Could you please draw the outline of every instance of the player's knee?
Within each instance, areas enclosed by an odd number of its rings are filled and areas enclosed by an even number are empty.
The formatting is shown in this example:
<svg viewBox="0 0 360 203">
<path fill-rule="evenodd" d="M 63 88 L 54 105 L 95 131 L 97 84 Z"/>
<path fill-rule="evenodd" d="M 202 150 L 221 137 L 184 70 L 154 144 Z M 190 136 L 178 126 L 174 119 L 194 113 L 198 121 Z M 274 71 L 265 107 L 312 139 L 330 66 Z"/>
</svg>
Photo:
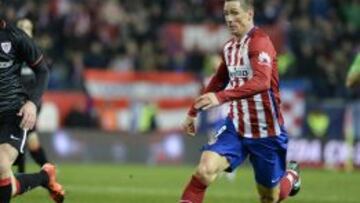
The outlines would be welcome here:
<svg viewBox="0 0 360 203">
<path fill-rule="evenodd" d="M 29 142 L 28 141 L 27 146 L 30 151 L 35 151 L 39 149 L 40 148 L 40 144 L 37 142 Z"/>
<path fill-rule="evenodd" d="M 11 162 L 9 158 L 2 156 L 0 156 L 0 174 L 3 174 L 8 173 L 11 169 Z"/>
<path fill-rule="evenodd" d="M 34 132 L 32 132 L 29 136 L 27 140 L 27 147 L 28 147 L 30 151 L 37 150 L 40 146 L 39 138 L 38 137 L 36 133 Z"/>
<path fill-rule="evenodd" d="M 216 166 L 210 163 L 203 163 L 199 165 L 196 172 L 196 176 L 200 178 L 205 181 L 207 182 L 205 183 L 210 183 L 216 178 L 218 171 Z"/>
<path fill-rule="evenodd" d="M 279 199 L 279 191 L 280 193 L 279 187 L 268 188 L 263 186 L 259 184 L 257 186 L 260 197 L 261 203 L 277 203 Z"/>
</svg>

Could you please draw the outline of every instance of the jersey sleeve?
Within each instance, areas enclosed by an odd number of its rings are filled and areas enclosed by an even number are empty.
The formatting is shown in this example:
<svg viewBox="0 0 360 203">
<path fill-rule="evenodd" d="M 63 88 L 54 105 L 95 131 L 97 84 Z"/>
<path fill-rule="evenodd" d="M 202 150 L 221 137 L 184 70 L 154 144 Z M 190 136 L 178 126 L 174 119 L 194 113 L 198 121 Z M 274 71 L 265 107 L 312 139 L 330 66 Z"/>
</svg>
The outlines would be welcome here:
<svg viewBox="0 0 360 203">
<path fill-rule="evenodd" d="M 215 92 L 217 92 L 223 90 L 227 85 L 229 81 L 229 76 L 227 67 L 224 61 L 224 58 L 222 58 L 222 60 L 220 64 L 217 69 L 216 73 L 214 75 L 211 79 L 209 83 L 206 87 L 202 93 Z M 197 111 L 194 107 L 194 105 L 193 104 L 189 112 L 188 111 L 188 115 L 192 116 L 196 116 L 197 112 Z"/>
<path fill-rule="evenodd" d="M 224 90 L 217 93 L 217 96 L 220 102 L 223 103 L 233 100 L 237 99 L 241 99 L 257 94 L 266 90 L 270 89 L 271 84 L 272 70 L 276 64 L 276 52 L 273 46 L 271 41 L 268 36 L 264 35 L 264 36 L 253 37 L 249 43 L 249 49 L 248 54 L 253 72 L 253 77 L 247 81 L 242 86 L 232 89 Z"/>
<path fill-rule="evenodd" d="M 22 30 L 18 29 L 17 32 L 17 40 L 18 56 L 21 60 L 25 61 L 30 68 L 34 68 L 35 67 L 41 63 L 43 59 L 43 55 L 41 51 L 35 44 L 31 38 L 25 33 Z"/>
<path fill-rule="evenodd" d="M 35 105 L 40 106 L 41 98 L 48 84 L 49 72 L 48 66 L 43 59 L 43 55 L 40 50 L 35 44 L 31 38 L 25 33 L 21 30 L 17 28 L 13 28 L 13 34 L 15 38 L 16 46 L 17 50 L 16 54 L 19 59 L 26 62 L 29 67 L 33 69 L 35 75 L 36 81 L 31 94 L 30 94 L 28 99 L 34 103 Z"/>
<path fill-rule="evenodd" d="M 205 89 L 203 93 L 213 92 L 217 92 L 224 89 L 227 85 L 229 81 L 229 76 L 228 71 L 226 65 L 224 61 L 222 61 L 217 70 L 215 74 L 211 79 L 209 83 Z"/>
</svg>

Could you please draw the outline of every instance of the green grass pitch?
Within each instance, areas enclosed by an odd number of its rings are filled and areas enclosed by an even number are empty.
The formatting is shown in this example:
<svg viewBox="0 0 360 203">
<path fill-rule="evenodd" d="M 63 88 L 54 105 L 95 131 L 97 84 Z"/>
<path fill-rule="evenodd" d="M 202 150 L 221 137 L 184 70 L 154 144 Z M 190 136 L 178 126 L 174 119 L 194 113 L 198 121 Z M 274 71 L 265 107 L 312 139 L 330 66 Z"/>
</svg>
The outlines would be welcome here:
<svg viewBox="0 0 360 203">
<path fill-rule="evenodd" d="M 184 186 L 187 182 L 193 170 L 193 167 L 185 166 L 159 166 L 127 165 L 116 164 L 112 165 L 88 164 L 77 165 L 71 164 L 59 164 L 59 180 L 64 186 L 67 192 L 66 202 L 71 203 L 177 203 Z M 318 170 L 303 170 L 302 175 L 303 183 L 301 191 L 296 197 L 288 199 L 286 202 L 291 203 L 360 203 L 360 171 L 350 173 Z M 242 167 L 237 171 L 237 175 L 233 183 L 224 177 L 220 177 L 209 189 L 206 196 L 205 203 L 251 203 L 258 202 L 251 168 L 247 167 Z M 50 203 L 47 192 L 42 189 L 38 189 L 19 197 L 15 198 L 12 202 L 17 203 Z M 31 166 L 28 171 L 35 171 L 37 167 Z"/>
</svg>

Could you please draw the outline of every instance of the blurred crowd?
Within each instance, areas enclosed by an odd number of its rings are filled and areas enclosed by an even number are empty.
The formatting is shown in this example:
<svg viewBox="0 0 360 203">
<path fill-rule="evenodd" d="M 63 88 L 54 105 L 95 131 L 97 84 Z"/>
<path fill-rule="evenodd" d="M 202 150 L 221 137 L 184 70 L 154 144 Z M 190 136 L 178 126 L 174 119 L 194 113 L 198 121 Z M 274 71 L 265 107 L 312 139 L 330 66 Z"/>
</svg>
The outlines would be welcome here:
<svg viewBox="0 0 360 203">
<path fill-rule="evenodd" d="M 209 53 L 196 50 L 173 54 L 168 53 L 159 33 L 166 24 L 174 22 L 188 24 L 215 23 L 224 24 L 222 9 L 223 1 L 219 0 L 106 0 L 4 0 L 0 8 L 0 13 L 10 21 L 23 17 L 28 17 L 34 21 L 36 29 L 35 34 L 37 42 L 45 51 L 52 65 L 50 89 L 78 89 L 82 87 L 82 71 L 87 68 L 94 68 L 103 69 L 110 68 L 120 71 L 150 71 L 154 70 L 165 71 L 191 71 L 198 75 L 202 75 L 205 71 L 205 60 Z M 255 21 L 257 25 L 262 26 L 270 30 L 281 30 L 283 43 L 278 47 L 280 72 L 283 79 L 296 80 L 303 79 L 309 83 L 314 97 L 344 97 L 347 93 L 344 89 L 344 80 L 348 69 L 354 57 L 360 50 L 359 40 L 360 16 L 360 0 L 259 0 L 255 1 L 256 9 Z M 183 68 L 177 68 L 178 60 L 183 61 Z"/>
</svg>

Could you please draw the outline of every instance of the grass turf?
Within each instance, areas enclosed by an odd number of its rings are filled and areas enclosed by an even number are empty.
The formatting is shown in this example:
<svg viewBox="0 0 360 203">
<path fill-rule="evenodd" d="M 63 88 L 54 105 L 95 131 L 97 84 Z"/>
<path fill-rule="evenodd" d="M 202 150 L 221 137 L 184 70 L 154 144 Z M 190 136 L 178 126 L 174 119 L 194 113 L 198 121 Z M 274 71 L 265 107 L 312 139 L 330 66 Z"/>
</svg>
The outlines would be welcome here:
<svg viewBox="0 0 360 203">
<path fill-rule="evenodd" d="M 60 164 L 58 169 L 59 180 L 64 186 L 67 192 L 66 202 L 71 203 L 177 203 L 184 186 L 187 182 L 193 170 L 193 167 L 179 166 L 156 166 L 152 167 L 140 165 L 120 165 L 80 164 L 82 165 L 68 164 Z M 284 202 L 292 203 L 360 203 L 360 171 L 351 173 L 317 170 L 302 170 L 302 176 L 303 182 L 301 192 L 295 197 Z M 206 196 L 205 203 L 233 203 L 258 202 L 252 171 L 250 167 L 243 167 L 238 170 L 235 180 L 231 182 L 224 177 L 219 178 L 208 190 Z M 13 203 L 48 203 L 52 202 L 49 198 L 46 191 L 39 188 L 24 195 L 13 199 Z M 34 166 L 30 166 L 28 171 L 35 171 L 38 169 Z"/>
</svg>

